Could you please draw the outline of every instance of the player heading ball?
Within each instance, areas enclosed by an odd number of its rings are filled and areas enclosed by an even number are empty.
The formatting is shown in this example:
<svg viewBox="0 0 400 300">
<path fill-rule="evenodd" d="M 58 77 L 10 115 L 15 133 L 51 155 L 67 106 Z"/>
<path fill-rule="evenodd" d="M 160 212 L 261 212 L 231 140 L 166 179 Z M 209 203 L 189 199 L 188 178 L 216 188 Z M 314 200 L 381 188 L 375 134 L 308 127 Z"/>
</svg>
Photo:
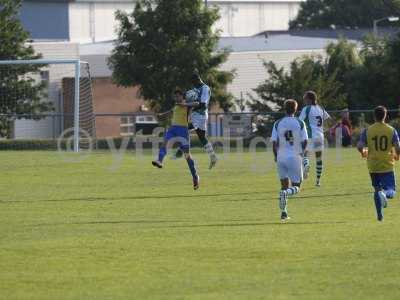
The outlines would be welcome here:
<svg viewBox="0 0 400 300">
<path fill-rule="evenodd" d="M 281 220 L 285 221 L 289 219 L 287 208 L 287 203 L 288 197 L 298 193 L 303 179 L 303 158 L 307 145 L 308 137 L 305 122 L 294 116 L 295 115 L 298 105 L 295 100 L 285 100 L 284 107 L 286 116 L 276 121 L 273 127 L 272 137 L 273 145 L 273 151 L 281 184 L 281 190 L 279 194 L 279 204 L 281 211 Z"/>
</svg>

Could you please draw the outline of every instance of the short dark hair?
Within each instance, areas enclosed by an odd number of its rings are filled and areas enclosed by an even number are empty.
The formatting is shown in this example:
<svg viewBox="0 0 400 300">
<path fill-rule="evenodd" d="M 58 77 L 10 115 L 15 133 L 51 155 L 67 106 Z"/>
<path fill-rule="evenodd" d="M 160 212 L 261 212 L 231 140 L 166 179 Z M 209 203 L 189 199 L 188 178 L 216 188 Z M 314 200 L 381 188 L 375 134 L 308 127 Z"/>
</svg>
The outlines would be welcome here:
<svg viewBox="0 0 400 300">
<path fill-rule="evenodd" d="M 379 106 L 374 109 L 374 114 L 375 120 L 380 122 L 385 120 L 387 115 L 387 111 L 386 107 L 382 106 Z"/>
<path fill-rule="evenodd" d="M 174 93 L 175 95 L 179 94 L 180 95 L 184 95 L 183 91 L 181 89 L 177 88 L 178 89 L 175 89 Z"/>
<path fill-rule="evenodd" d="M 199 74 L 196 72 L 194 72 L 191 77 L 192 80 L 200 80 L 201 79 Z"/>
<path fill-rule="evenodd" d="M 289 99 L 284 102 L 284 108 L 287 114 L 294 114 L 297 110 L 298 105 L 297 101 L 292 99 Z"/>
<path fill-rule="evenodd" d="M 193 85 L 196 85 L 202 81 L 202 80 L 198 71 L 197 70 L 193 72 L 191 77 L 191 81 Z"/>
<path fill-rule="evenodd" d="M 304 97 L 309 100 L 311 101 L 312 105 L 316 105 L 317 103 L 318 98 L 316 93 L 313 91 L 306 91 Z"/>
</svg>

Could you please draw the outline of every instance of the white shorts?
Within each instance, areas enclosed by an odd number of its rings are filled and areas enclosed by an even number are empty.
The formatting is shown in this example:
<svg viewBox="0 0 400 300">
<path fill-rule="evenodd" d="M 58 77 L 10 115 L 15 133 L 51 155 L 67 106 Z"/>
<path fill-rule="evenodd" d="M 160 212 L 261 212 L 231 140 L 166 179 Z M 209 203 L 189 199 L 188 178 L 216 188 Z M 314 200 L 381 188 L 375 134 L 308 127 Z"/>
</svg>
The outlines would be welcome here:
<svg viewBox="0 0 400 300">
<path fill-rule="evenodd" d="M 314 137 L 310 139 L 308 139 L 307 148 L 306 150 L 308 151 L 317 152 L 322 152 L 324 149 L 324 138 L 323 136 L 321 137 Z"/>
<path fill-rule="evenodd" d="M 200 129 L 206 131 L 207 131 L 207 128 L 208 114 L 201 114 L 194 112 L 191 115 L 191 122 L 195 130 L 196 129 Z"/>
<path fill-rule="evenodd" d="M 299 156 L 294 156 L 283 158 L 279 158 L 278 156 L 277 165 L 278 173 L 281 180 L 284 179 L 289 178 L 292 183 L 301 183 L 303 180 L 303 167 L 302 158 L 299 154 Z"/>
</svg>

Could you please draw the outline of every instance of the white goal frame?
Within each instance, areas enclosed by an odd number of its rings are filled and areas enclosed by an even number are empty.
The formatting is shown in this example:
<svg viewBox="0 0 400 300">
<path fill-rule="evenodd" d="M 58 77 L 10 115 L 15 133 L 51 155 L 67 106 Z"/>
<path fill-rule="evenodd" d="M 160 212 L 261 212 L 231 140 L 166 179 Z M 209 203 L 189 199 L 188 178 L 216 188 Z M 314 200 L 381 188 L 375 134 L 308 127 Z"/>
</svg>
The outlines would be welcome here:
<svg viewBox="0 0 400 300">
<path fill-rule="evenodd" d="M 80 128 L 79 124 L 80 120 L 80 90 L 81 64 L 88 64 L 87 62 L 76 59 L 38 59 L 34 60 L 0 60 L 0 65 L 12 65 L 35 64 L 41 64 L 45 65 L 52 64 L 69 64 L 75 66 L 75 73 L 74 96 L 74 136 L 73 141 L 74 147 L 74 152 L 79 152 L 79 140 Z"/>
</svg>

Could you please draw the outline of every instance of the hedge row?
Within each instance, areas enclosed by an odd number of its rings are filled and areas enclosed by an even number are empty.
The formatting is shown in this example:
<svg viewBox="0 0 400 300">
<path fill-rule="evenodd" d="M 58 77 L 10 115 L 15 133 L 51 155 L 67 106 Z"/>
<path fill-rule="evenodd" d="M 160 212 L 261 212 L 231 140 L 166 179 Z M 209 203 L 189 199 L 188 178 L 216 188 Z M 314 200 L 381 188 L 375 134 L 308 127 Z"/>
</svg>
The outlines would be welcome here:
<svg viewBox="0 0 400 300">
<path fill-rule="evenodd" d="M 69 141 L 65 140 L 59 141 L 51 139 L 52 140 L 0 140 L 0 151 L 3 150 L 57 150 L 59 147 L 64 150 L 67 149 L 67 142 L 69 150 L 72 146 Z M 115 149 L 120 149 L 122 144 L 124 140 L 121 138 L 113 138 L 112 141 L 104 139 L 98 139 L 93 147 L 98 150 L 110 150 L 110 145 L 114 144 Z M 201 144 L 197 137 L 191 137 L 191 147 L 201 147 Z M 130 138 L 127 143 L 127 149 L 135 149 L 135 142 L 133 138 Z M 143 149 L 152 149 L 152 143 L 145 139 L 143 142 Z M 214 140 L 213 139 L 212 143 L 217 143 L 216 147 L 222 147 L 222 141 Z M 230 147 L 236 147 L 236 143 L 233 139 L 230 143 Z M 82 145 L 83 149 L 87 143 L 83 140 Z M 248 146 L 249 142 L 245 140 L 244 145 Z"/>
</svg>

